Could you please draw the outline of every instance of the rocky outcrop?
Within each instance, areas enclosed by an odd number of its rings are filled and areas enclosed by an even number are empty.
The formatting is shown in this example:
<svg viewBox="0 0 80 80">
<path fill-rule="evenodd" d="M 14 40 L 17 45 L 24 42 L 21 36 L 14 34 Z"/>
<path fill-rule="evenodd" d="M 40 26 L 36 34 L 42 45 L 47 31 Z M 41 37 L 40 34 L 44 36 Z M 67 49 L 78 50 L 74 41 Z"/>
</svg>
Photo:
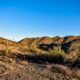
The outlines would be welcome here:
<svg viewBox="0 0 80 80">
<path fill-rule="evenodd" d="M 63 48 L 67 54 L 65 54 L 67 59 L 75 60 L 76 59 L 80 56 L 80 39 L 76 39 L 78 40 L 74 40 L 67 43 L 63 44 Z"/>
<path fill-rule="evenodd" d="M 54 50 L 61 50 L 61 44 L 56 43 L 53 43 L 49 44 L 39 44 L 39 48 L 47 51 Z"/>
</svg>

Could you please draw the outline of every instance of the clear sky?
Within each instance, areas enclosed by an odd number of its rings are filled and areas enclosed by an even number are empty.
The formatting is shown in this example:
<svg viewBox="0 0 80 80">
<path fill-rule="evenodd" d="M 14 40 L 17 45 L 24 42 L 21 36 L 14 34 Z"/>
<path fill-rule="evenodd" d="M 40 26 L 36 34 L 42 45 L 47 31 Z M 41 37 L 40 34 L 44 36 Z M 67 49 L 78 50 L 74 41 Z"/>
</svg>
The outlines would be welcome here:
<svg viewBox="0 0 80 80">
<path fill-rule="evenodd" d="M 11 39 L 19 40 L 25 37 L 32 37 L 49 36 L 58 36 L 56 35 L 60 36 L 75 35 L 80 35 L 80 0 L 0 0 L 0 36 Z"/>
</svg>

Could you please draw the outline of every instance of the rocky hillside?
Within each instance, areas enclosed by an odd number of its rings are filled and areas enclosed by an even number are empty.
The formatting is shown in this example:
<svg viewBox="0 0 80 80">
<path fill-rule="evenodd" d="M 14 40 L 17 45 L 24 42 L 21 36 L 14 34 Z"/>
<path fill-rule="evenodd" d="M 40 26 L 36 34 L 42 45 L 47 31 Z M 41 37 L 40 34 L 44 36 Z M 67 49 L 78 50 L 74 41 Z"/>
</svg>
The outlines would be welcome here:
<svg viewBox="0 0 80 80">
<path fill-rule="evenodd" d="M 61 37 L 57 36 L 52 38 L 48 37 L 36 38 L 26 38 L 18 42 L 18 45 L 19 43 L 22 47 L 22 49 L 25 53 L 27 51 L 33 53 L 44 53 L 49 52 L 53 50 L 57 50 L 55 51 L 59 52 L 63 51 L 65 54 L 66 56 L 67 54 L 66 58 L 71 58 L 71 59 L 75 57 L 76 55 L 80 55 L 79 51 L 80 53 L 80 36 L 71 36 Z"/>
<path fill-rule="evenodd" d="M 43 37 L 39 38 L 41 37 L 35 38 L 27 38 L 20 40 L 22 41 L 17 42 L 9 40 L 2 38 L 0 38 L 0 51 L 4 52 L 5 53 L 14 53 L 29 54 L 34 54 L 32 55 L 36 54 L 34 55 L 38 54 L 37 55 L 43 54 L 52 55 L 60 55 L 64 57 L 66 59 L 70 61 L 73 61 L 79 58 L 80 58 L 80 36 L 71 36 L 61 37 L 57 36 L 52 38 L 48 37 Z"/>
<path fill-rule="evenodd" d="M 71 36 L 61 37 L 57 36 L 52 38 L 48 37 L 43 37 L 39 38 L 41 37 L 35 38 L 27 38 L 20 40 L 22 41 L 17 42 L 9 40 L 2 38 L 0 38 L 0 51 L 7 49 L 5 48 L 7 47 L 10 51 L 22 53 L 30 53 L 28 52 L 32 53 L 35 52 L 36 54 L 36 52 L 40 53 L 47 52 L 52 50 L 56 50 L 59 51 L 60 50 L 65 51 L 63 52 L 69 54 L 74 52 L 77 53 L 79 52 L 80 44 L 79 46 L 80 42 L 80 36 Z"/>
<path fill-rule="evenodd" d="M 53 38 L 48 37 L 36 38 L 26 38 L 18 42 L 13 41 L 2 38 L 0 38 L 0 80 L 80 80 L 80 37 L 78 36 L 71 36 L 61 37 L 57 36 Z"/>
</svg>

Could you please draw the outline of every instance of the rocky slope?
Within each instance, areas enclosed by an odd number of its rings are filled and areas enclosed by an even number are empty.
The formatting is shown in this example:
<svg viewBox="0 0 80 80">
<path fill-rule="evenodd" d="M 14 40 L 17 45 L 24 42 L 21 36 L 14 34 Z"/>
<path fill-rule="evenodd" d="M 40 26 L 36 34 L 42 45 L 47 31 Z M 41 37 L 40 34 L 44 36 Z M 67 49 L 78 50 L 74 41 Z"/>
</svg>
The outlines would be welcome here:
<svg viewBox="0 0 80 80">
<path fill-rule="evenodd" d="M 73 59 L 79 57 L 80 55 L 79 51 L 80 53 L 80 36 L 71 36 L 61 37 L 57 36 L 52 38 L 48 37 L 44 37 L 38 38 L 40 37 L 36 38 L 27 38 L 20 40 L 22 41 L 17 42 L 9 40 L 2 38 L 0 38 L 0 51 L 6 51 L 7 49 L 7 52 L 12 53 L 23 53 L 28 54 L 26 53 L 30 54 L 29 53 L 33 54 L 31 53 L 41 54 L 49 52 L 53 50 L 53 51 L 56 50 L 54 51 L 59 52 L 63 51 L 65 54 L 65 58 Z"/>
<path fill-rule="evenodd" d="M 80 37 L 78 36 L 69 36 L 63 37 L 55 36 L 57 37 L 49 38 L 51 37 L 34 38 L 26 38 L 18 42 L 13 41 L 2 38 L 0 38 L 0 80 L 80 80 Z"/>
<path fill-rule="evenodd" d="M 67 54 L 69 59 L 70 57 L 71 59 L 77 56 L 77 55 L 80 56 L 80 52 L 79 54 L 80 50 L 79 52 L 80 48 L 80 37 L 78 36 L 73 36 L 59 37 L 57 36 L 53 38 L 48 37 L 36 38 L 26 38 L 18 42 L 18 44 L 22 44 L 20 45 L 24 48 L 24 52 L 26 49 L 26 51 L 30 51 L 30 48 L 32 52 L 36 52 L 43 53 L 45 51 L 49 52 L 47 51 L 51 50 L 63 50 L 66 56 Z"/>
<path fill-rule="evenodd" d="M 16 57 L 13 57 L 15 55 L 11 54 L 11 56 L 7 56 L 6 54 L 6 56 L 2 55 L 0 55 L 0 80 L 80 80 L 80 69 L 78 68 L 72 68 L 63 64 L 57 64 L 51 63 L 53 64 L 47 63 L 36 63 L 36 60 L 35 62 L 29 61 L 29 60 L 25 58 L 26 59 L 21 59 L 23 58 L 23 54 L 21 57 L 17 57 L 18 56 L 20 55 L 18 54 L 17 53 Z"/>
</svg>

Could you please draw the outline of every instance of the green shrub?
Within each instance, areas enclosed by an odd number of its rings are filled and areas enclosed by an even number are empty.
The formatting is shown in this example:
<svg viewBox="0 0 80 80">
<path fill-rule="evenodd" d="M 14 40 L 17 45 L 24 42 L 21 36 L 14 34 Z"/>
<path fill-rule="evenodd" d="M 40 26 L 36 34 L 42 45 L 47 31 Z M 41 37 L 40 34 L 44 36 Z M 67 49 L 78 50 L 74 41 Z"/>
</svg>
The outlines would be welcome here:
<svg viewBox="0 0 80 80">
<path fill-rule="evenodd" d="M 4 50 L 4 53 L 7 55 L 11 53 L 11 49 L 8 48 Z"/>
<path fill-rule="evenodd" d="M 7 41 L 5 47 L 6 47 L 4 51 L 3 50 L 4 54 L 5 55 L 10 55 L 11 51 L 11 49 L 9 47 L 9 41 Z"/>
<path fill-rule="evenodd" d="M 48 55 L 57 56 L 61 55 L 62 56 L 65 54 L 63 50 L 58 51 L 60 50 L 52 50 L 48 52 Z"/>
</svg>

